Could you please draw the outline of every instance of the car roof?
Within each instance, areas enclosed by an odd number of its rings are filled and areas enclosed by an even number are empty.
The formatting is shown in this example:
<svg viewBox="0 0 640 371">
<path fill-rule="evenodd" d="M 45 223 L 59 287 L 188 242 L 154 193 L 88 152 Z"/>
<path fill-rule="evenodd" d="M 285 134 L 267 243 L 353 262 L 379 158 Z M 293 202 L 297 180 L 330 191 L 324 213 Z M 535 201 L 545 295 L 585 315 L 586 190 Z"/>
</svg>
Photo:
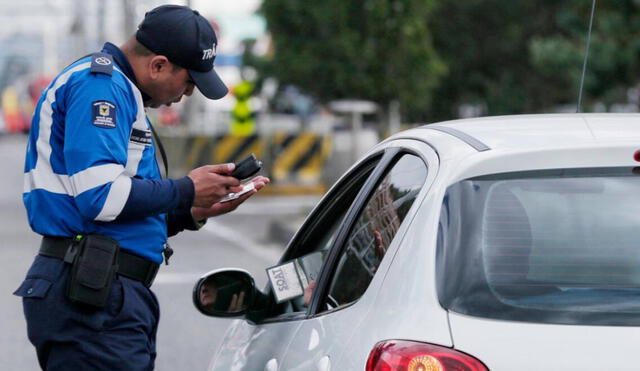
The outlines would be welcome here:
<svg viewBox="0 0 640 371">
<path fill-rule="evenodd" d="M 416 139 L 429 140 L 434 137 L 434 131 L 447 132 L 471 146 L 470 140 L 479 142 L 491 149 L 507 150 L 512 149 L 519 151 L 530 149 L 583 147 L 592 144 L 613 143 L 618 142 L 627 143 L 640 140 L 640 114 L 621 114 L 602 113 L 598 114 L 555 114 L 521 115 L 486 117 L 449 121 L 426 125 L 404 132 L 404 137 L 412 137 Z"/>
</svg>

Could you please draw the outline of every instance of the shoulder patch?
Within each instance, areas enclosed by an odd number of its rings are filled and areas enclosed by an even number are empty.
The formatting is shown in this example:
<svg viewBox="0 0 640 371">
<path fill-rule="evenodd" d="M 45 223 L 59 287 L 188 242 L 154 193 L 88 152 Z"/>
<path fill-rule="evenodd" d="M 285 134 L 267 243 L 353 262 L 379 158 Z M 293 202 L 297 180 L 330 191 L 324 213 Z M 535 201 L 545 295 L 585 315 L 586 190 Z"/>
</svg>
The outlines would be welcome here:
<svg viewBox="0 0 640 371">
<path fill-rule="evenodd" d="M 96 73 L 105 74 L 111 76 L 113 72 L 113 57 L 109 54 L 99 52 L 91 54 L 91 73 Z"/>
<path fill-rule="evenodd" d="M 116 106 L 112 103 L 108 101 L 104 100 L 94 101 L 92 104 L 92 111 L 93 125 L 103 128 L 116 128 Z"/>
</svg>

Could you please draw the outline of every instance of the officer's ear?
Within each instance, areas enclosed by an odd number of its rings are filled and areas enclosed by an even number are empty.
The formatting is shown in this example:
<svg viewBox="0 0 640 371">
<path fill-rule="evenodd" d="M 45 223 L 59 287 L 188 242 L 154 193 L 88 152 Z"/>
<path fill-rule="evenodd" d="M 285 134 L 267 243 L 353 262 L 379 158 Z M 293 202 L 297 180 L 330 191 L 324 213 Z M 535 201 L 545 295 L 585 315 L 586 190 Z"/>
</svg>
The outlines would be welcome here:
<svg viewBox="0 0 640 371">
<path fill-rule="evenodd" d="M 156 79 L 162 74 L 166 72 L 171 71 L 171 64 L 167 58 L 167 57 L 160 55 L 154 55 L 149 62 L 148 66 L 151 79 Z"/>
</svg>

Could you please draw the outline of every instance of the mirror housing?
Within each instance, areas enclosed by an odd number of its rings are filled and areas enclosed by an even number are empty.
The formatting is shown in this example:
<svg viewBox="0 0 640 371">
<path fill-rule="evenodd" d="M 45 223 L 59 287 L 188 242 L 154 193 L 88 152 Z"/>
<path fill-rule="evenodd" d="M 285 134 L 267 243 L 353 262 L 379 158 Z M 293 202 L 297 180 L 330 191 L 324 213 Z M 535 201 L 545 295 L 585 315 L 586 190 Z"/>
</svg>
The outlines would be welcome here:
<svg viewBox="0 0 640 371">
<path fill-rule="evenodd" d="M 202 314 L 214 317 L 237 317 L 244 316 L 248 310 L 252 308 L 258 297 L 264 295 L 256 289 L 253 277 L 245 270 L 233 268 L 227 268 L 212 271 L 202 276 L 196 283 L 193 290 L 193 301 L 194 305 Z"/>
</svg>

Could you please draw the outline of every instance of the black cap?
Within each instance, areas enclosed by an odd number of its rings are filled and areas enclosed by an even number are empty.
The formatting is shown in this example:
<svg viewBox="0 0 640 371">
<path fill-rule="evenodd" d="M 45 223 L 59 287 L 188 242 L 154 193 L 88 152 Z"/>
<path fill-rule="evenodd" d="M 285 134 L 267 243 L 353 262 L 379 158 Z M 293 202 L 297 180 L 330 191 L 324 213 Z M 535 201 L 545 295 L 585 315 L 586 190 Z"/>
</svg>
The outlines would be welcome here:
<svg viewBox="0 0 640 371">
<path fill-rule="evenodd" d="M 217 40 L 216 35 L 210 23 L 196 11 L 184 6 L 172 5 L 162 5 L 146 13 L 144 19 L 137 29 L 136 40 L 155 54 L 166 56 L 172 63 L 187 69 L 191 77 L 202 94 L 211 99 L 220 99 L 228 93 L 228 89 L 214 70 L 213 67 L 216 54 Z"/>
</svg>

